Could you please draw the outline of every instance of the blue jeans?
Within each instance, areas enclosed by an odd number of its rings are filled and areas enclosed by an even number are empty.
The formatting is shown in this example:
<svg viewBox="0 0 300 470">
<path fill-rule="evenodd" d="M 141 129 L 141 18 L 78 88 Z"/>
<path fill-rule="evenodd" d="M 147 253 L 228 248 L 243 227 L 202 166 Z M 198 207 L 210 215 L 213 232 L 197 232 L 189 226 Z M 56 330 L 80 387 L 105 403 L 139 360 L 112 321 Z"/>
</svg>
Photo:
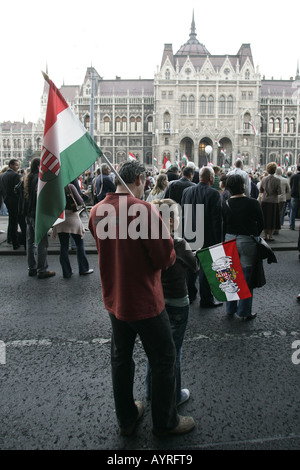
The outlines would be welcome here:
<svg viewBox="0 0 300 470">
<path fill-rule="evenodd" d="M 48 267 L 47 257 L 48 251 L 48 234 L 46 234 L 37 246 L 35 243 L 35 218 L 31 217 L 26 217 L 26 250 L 28 267 L 29 271 L 36 271 L 40 273 L 47 271 Z"/>
<path fill-rule="evenodd" d="M 290 206 L 290 227 L 293 229 L 295 229 L 295 221 L 300 205 L 300 198 L 293 198 L 292 196 Z"/>
<path fill-rule="evenodd" d="M 137 409 L 134 402 L 133 392 L 135 365 L 133 358 L 133 351 L 137 335 L 139 335 L 150 364 L 152 372 L 152 399 L 151 404 L 153 425 L 155 429 L 163 432 L 172 429 L 177 426 L 179 419 L 177 414 L 176 399 L 175 357 L 176 353 L 168 315 L 164 309 L 160 315 L 147 319 L 134 322 L 127 322 L 119 320 L 113 315 L 109 314 L 112 326 L 111 351 L 112 382 L 117 419 L 120 427 L 126 428 L 133 424 L 137 416 Z"/>
<path fill-rule="evenodd" d="M 182 346 L 188 320 L 189 312 L 189 305 L 182 307 L 178 307 L 166 305 L 166 309 L 169 317 L 173 338 L 176 350 L 176 404 L 181 400 L 181 368 Z M 149 399 L 151 396 L 151 371 L 150 366 L 148 360 L 146 368 L 146 377 L 145 381 L 146 395 Z"/>
<path fill-rule="evenodd" d="M 70 233 L 58 233 L 60 242 L 60 263 L 62 267 L 63 277 L 70 278 L 72 274 L 72 269 L 70 264 L 69 255 L 69 241 Z M 83 240 L 79 234 L 71 234 L 76 244 L 76 248 L 77 260 L 80 274 L 89 271 L 89 264 L 86 255 Z"/>
</svg>

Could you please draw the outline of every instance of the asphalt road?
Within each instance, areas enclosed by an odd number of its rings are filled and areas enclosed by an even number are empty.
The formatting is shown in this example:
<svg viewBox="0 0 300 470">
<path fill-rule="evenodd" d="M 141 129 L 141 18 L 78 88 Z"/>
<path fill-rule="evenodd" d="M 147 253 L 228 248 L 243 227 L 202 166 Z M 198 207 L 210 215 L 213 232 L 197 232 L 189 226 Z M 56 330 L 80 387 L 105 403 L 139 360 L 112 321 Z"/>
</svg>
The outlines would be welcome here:
<svg viewBox="0 0 300 470">
<path fill-rule="evenodd" d="M 184 454 L 199 450 L 300 449 L 300 413 L 299 400 L 300 368 L 295 341 L 300 341 L 300 304 L 295 300 L 300 289 L 298 251 L 277 252 L 278 264 L 265 265 L 267 285 L 255 291 L 253 311 L 259 312 L 257 317 L 252 323 L 226 318 L 224 306 L 214 310 L 199 310 L 198 300 L 191 306 L 190 317 L 183 350 L 183 386 L 190 389 L 191 399 L 180 408 L 180 414 L 193 415 L 197 427 L 186 436 L 158 438 L 152 434 L 151 409 L 147 402 L 145 414 L 132 438 L 119 437 L 115 414 L 110 374 L 110 323 L 102 302 L 96 255 L 89 255 L 90 264 L 96 271 L 87 277 L 77 275 L 76 256 L 72 255 L 73 277 L 67 281 L 62 278 L 58 256 L 54 254 L 49 256 L 49 268 L 57 271 L 56 277 L 44 280 L 27 277 L 26 256 L 1 256 L 0 355 L 0 381 L 1 393 L 0 416 L 0 450 L 127 450 L 133 452 L 138 450 L 173 451 Z M 141 344 L 137 342 L 135 352 L 136 369 L 135 398 L 145 400 L 143 384 L 146 360 Z"/>
</svg>

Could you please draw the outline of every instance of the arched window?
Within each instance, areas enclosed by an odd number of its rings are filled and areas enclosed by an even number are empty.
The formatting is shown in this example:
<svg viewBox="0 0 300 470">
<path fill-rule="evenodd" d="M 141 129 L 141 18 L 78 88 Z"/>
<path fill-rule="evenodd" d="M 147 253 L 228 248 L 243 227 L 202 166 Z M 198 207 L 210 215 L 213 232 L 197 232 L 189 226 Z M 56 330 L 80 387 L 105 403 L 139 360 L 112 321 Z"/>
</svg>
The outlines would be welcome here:
<svg viewBox="0 0 300 470">
<path fill-rule="evenodd" d="M 220 114 L 225 114 L 225 98 L 223 95 L 220 97 L 220 101 L 219 106 L 220 106 L 219 110 Z"/>
<path fill-rule="evenodd" d="M 274 128 L 275 130 L 274 125 L 274 120 L 275 119 L 271 118 L 269 120 L 269 133 L 274 133 Z"/>
<path fill-rule="evenodd" d="M 165 79 L 168 80 L 170 80 L 170 70 L 168 69 L 166 69 L 165 75 Z"/>
<path fill-rule="evenodd" d="M 110 131 L 110 121 L 109 117 L 105 117 L 104 120 L 104 131 L 105 133 L 109 133 Z"/>
<path fill-rule="evenodd" d="M 206 98 L 203 94 L 200 99 L 200 114 L 206 114 Z"/>
<path fill-rule="evenodd" d="M 127 132 L 127 121 L 126 117 L 123 117 L 122 120 L 122 132 Z"/>
<path fill-rule="evenodd" d="M 295 120 L 293 117 L 290 121 L 290 133 L 295 133 Z"/>
<path fill-rule="evenodd" d="M 169 132 L 170 133 L 171 126 L 170 125 L 170 115 L 167 111 L 165 114 L 164 112 L 164 130 Z"/>
<path fill-rule="evenodd" d="M 135 132 L 135 119 L 136 118 L 132 117 L 130 119 L 130 132 Z"/>
<path fill-rule="evenodd" d="M 183 95 L 181 99 L 181 114 L 186 114 L 187 112 L 187 99 L 185 95 Z"/>
<path fill-rule="evenodd" d="M 289 122 L 288 118 L 285 118 L 284 121 L 284 132 L 286 135 L 289 131 Z"/>
<path fill-rule="evenodd" d="M 281 131 L 280 119 L 278 118 L 276 118 L 275 123 L 275 132 L 278 133 Z"/>
<path fill-rule="evenodd" d="M 120 117 L 116 117 L 116 132 L 120 132 L 121 130 L 121 122 Z"/>
<path fill-rule="evenodd" d="M 233 114 L 233 98 L 231 95 L 228 97 L 227 104 L 227 113 L 229 114 Z"/>
<path fill-rule="evenodd" d="M 208 99 L 208 114 L 214 114 L 214 99 L 212 95 L 210 95 Z"/>
<path fill-rule="evenodd" d="M 245 78 L 246 80 L 250 80 L 250 71 L 247 69 L 245 73 Z"/>
<path fill-rule="evenodd" d="M 149 117 L 147 121 L 148 125 L 148 132 L 152 132 L 153 130 L 153 118 L 151 117 Z"/>
<path fill-rule="evenodd" d="M 141 117 L 137 117 L 136 121 L 137 125 L 137 129 L 136 127 L 137 132 L 140 132 L 138 133 L 142 132 L 142 124 Z"/>
<path fill-rule="evenodd" d="M 192 94 L 189 98 L 189 114 L 194 114 L 195 112 L 195 100 L 193 95 Z"/>
</svg>

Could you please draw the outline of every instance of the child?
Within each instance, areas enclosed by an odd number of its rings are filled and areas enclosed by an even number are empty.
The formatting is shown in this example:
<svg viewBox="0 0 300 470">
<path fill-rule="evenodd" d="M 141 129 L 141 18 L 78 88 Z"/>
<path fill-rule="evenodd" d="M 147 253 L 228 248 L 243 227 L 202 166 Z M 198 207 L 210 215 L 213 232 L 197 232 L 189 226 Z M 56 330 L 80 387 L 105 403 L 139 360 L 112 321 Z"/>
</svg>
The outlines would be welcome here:
<svg viewBox="0 0 300 470">
<path fill-rule="evenodd" d="M 188 389 L 181 389 L 181 366 L 182 346 L 189 315 L 189 300 L 186 282 L 186 273 L 188 269 L 194 272 L 199 270 L 198 262 L 190 247 L 184 239 L 175 237 L 174 234 L 178 228 L 179 224 L 179 215 L 178 204 L 170 198 L 152 201 L 159 211 L 174 240 L 174 246 L 176 254 L 176 259 L 175 264 L 166 270 L 162 271 L 161 277 L 165 301 L 165 307 L 170 319 L 171 328 L 176 349 L 176 396 L 177 406 L 181 405 L 189 399 L 190 393 Z M 147 399 L 151 399 L 151 372 L 149 364 L 147 362 L 146 383 L 145 381 Z"/>
</svg>

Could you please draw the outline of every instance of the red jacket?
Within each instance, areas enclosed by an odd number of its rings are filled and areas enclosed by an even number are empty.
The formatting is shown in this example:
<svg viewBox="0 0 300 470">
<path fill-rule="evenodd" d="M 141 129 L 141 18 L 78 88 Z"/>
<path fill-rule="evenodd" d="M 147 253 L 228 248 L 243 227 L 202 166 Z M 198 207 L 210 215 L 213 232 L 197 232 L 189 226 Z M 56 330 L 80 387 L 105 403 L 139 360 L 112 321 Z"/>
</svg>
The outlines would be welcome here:
<svg viewBox="0 0 300 470">
<path fill-rule="evenodd" d="M 104 304 L 107 310 L 121 320 L 126 321 L 135 321 L 157 316 L 163 311 L 165 305 L 161 281 L 161 270 L 166 269 L 175 263 L 176 257 L 173 241 L 166 228 L 156 208 L 150 204 L 135 198 L 127 193 L 108 193 L 105 199 L 93 207 L 89 221 L 89 228 L 95 240 L 99 257 L 99 263 L 102 291 Z M 165 231 L 165 236 L 161 237 L 162 227 Z M 160 236 L 156 235 L 159 226 Z"/>
</svg>

